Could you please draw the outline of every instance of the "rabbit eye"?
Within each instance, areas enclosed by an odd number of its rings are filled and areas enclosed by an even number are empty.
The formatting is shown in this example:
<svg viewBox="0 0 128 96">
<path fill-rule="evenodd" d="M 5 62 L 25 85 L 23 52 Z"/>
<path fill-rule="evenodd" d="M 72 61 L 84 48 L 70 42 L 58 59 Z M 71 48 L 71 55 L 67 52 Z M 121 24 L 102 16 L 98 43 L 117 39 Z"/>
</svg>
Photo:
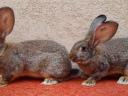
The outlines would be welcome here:
<svg viewBox="0 0 128 96">
<path fill-rule="evenodd" d="M 82 46 L 81 49 L 81 51 L 87 51 L 87 48 L 84 46 Z"/>
</svg>

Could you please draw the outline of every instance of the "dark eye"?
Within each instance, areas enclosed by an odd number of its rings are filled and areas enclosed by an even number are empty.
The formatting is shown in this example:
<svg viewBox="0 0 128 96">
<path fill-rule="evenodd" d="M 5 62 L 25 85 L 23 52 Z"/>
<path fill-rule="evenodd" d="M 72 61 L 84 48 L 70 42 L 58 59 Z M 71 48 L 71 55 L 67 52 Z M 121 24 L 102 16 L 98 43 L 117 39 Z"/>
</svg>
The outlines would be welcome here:
<svg viewBox="0 0 128 96">
<path fill-rule="evenodd" d="M 87 47 L 83 46 L 81 48 L 82 51 L 87 51 Z"/>
</svg>

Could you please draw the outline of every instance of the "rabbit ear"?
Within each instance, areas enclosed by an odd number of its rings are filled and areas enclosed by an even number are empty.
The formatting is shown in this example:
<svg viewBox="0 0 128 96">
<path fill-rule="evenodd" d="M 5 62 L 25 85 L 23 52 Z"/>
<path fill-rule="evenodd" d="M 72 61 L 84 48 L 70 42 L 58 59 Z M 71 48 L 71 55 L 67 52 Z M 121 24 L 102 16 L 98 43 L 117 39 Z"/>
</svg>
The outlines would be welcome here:
<svg viewBox="0 0 128 96">
<path fill-rule="evenodd" d="M 92 35 L 90 41 L 91 46 L 94 47 L 98 45 L 100 43 L 101 43 L 105 42 L 109 40 L 113 37 L 116 32 L 118 28 L 118 23 L 113 21 L 108 21 L 106 22 L 105 22 L 98 27 Z"/>
<path fill-rule="evenodd" d="M 89 37 L 96 31 L 97 27 L 101 25 L 102 23 L 106 21 L 107 17 L 104 15 L 100 15 L 96 17 L 91 24 L 89 30 L 89 34 L 88 32 L 87 38 L 91 39 Z"/>
<path fill-rule="evenodd" d="M 12 9 L 8 7 L 2 7 L 4 8 L 0 8 L 0 36 L 1 38 L 5 37 L 12 31 L 14 24 L 15 20 L 14 13 Z"/>
</svg>

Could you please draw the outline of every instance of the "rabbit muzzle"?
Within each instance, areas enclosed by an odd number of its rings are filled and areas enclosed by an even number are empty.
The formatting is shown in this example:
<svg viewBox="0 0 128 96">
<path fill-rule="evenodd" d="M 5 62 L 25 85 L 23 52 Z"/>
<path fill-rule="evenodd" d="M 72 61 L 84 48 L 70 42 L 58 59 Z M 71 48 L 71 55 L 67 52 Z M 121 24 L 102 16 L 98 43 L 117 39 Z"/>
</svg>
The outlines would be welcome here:
<svg viewBox="0 0 128 96">
<path fill-rule="evenodd" d="M 75 62 L 75 63 L 84 65 L 88 64 L 89 60 L 84 58 L 78 57 L 74 55 L 70 55 L 70 57 L 69 58 L 73 61 L 71 62 Z"/>
</svg>

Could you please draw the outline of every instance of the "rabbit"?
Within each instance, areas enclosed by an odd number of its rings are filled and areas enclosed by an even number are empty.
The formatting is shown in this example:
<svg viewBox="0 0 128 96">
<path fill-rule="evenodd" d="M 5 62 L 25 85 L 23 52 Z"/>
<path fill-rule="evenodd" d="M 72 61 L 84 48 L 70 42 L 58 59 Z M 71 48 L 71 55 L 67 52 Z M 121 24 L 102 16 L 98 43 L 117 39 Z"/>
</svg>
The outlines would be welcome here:
<svg viewBox="0 0 128 96">
<path fill-rule="evenodd" d="M 71 62 L 69 58 L 69 55 L 66 49 L 63 45 L 59 44 L 54 41 L 48 40 L 30 40 L 18 43 L 5 43 L 6 36 L 10 34 L 12 32 L 15 21 L 15 18 L 13 9 L 9 7 L 4 7 L 0 8 L 0 75 L 1 73 L 0 80 L 0 87 L 6 86 L 7 85 L 11 82 L 17 78 L 24 76 L 26 76 L 40 78 L 44 79 L 44 80 L 41 84 L 47 85 L 51 85 L 56 84 L 60 81 L 64 80 L 73 73 L 73 74 L 78 71 L 74 69 L 72 69 Z"/>
<path fill-rule="evenodd" d="M 101 14 L 94 19 L 90 26 L 88 33 L 85 38 L 85 39 L 79 41 L 75 43 L 71 49 L 69 57 L 73 62 L 77 63 L 82 71 L 82 76 L 85 80 L 82 83 L 82 85 L 87 86 L 95 86 L 97 81 L 101 80 L 104 77 L 111 75 L 121 75 L 121 76 L 117 82 L 119 84 L 128 84 L 128 38 L 112 38 L 115 34 L 117 31 L 119 25 L 116 21 L 108 20 L 110 21 L 105 20 L 108 18 L 105 15 Z"/>
</svg>

